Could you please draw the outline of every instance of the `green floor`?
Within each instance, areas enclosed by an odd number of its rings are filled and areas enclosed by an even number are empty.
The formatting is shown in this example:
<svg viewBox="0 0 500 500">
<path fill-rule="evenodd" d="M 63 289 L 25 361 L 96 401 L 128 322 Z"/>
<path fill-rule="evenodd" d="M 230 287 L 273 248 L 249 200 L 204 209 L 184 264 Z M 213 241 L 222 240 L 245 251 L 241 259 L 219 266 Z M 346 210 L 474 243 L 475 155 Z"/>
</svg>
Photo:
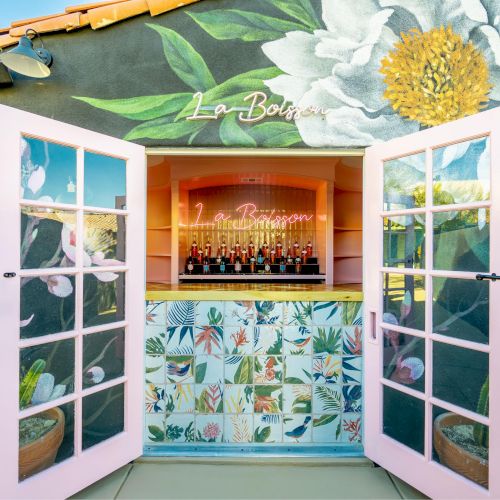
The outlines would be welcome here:
<svg viewBox="0 0 500 500">
<path fill-rule="evenodd" d="M 266 459 L 253 460 L 215 459 L 204 460 L 154 459 L 142 459 L 126 466 L 72 497 L 76 499 L 228 499 L 362 499 L 421 499 L 426 497 L 384 470 L 363 459 L 356 460 Z"/>
</svg>

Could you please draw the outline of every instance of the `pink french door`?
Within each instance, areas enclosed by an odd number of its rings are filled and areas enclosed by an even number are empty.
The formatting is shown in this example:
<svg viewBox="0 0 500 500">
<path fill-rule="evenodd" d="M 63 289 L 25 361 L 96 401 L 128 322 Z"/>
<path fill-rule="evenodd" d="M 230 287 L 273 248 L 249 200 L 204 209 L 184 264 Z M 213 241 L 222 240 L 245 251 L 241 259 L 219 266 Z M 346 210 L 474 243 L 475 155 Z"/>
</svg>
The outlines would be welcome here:
<svg viewBox="0 0 500 500">
<path fill-rule="evenodd" d="M 433 498 L 500 498 L 500 318 L 500 281 L 495 280 L 494 273 L 500 274 L 500 107 L 466 118 L 368 148 L 366 153 L 364 187 L 364 255 L 365 387 L 365 452 L 369 458 Z"/>
<path fill-rule="evenodd" d="M 0 268 L 0 313 L 2 328 L 0 353 L 2 372 L 0 387 L 0 434 L 2 442 L 0 457 L 0 498 L 66 498 L 140 455 L 142 450 L 142 340 L 144 292 L 145 152 L 143 147 L 8 107 L 0 105 L 0 164 L 0 225 L 2 232 Z"/>
</svg>

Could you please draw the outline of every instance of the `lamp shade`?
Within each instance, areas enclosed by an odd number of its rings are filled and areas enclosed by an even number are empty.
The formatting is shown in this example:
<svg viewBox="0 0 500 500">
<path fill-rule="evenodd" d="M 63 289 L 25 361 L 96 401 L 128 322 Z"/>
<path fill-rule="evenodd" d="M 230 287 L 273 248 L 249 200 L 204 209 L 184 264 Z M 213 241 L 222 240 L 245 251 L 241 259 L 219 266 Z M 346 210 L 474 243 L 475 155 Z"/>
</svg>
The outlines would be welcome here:
<svg viewBox="0 0 500 500">
<path fill-rule="evenodd" d="M 52 57 L 49 51 L 43 48 L 34 49 L 33 44 L 28 36 L 22 36 L 19 41 L 18 46 L 8 52 L 0 53 L 0 61 L 9 69 L 23 75 L 36 78 L 45 78 L 49 76 L 51 72 L 49 68 L 52 62 Z"/>
</svg>

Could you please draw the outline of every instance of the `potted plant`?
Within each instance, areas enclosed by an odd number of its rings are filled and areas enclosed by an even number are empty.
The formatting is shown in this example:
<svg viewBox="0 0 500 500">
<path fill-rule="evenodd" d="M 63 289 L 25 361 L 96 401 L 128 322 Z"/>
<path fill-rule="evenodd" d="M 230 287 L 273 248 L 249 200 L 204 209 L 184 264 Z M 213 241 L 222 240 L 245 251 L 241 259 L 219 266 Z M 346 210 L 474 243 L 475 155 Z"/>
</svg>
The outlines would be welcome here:
<svg viewBox="0 0 500 500">
<path fill-rule="evenodd" d="M 443 413 L 434 420 L 434 446 L 442 464 L 477 483 L 488 488 L 488 448 L 489 430 L 487 426 L 475 422 L 465 417 L 452 413 Z M 488 415 L 489 397 L 489 376 L 487 376 L 481 389 L 476 413 L 483 415 Z"/>
</svg>

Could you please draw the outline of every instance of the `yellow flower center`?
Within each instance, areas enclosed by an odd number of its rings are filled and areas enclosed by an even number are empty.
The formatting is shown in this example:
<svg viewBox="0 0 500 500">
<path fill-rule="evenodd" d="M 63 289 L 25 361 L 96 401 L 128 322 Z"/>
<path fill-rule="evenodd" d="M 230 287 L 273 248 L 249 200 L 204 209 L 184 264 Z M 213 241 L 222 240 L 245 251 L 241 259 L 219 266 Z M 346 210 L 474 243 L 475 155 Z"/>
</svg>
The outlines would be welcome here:
<svg viewBox="0 0 500 500">
<path fill-rule="evenodd" d="M 465 44 L 460 35 L 454 33 L 451 27 L 446 28 L 442 26 L 423 33 L 416 29 L 412 30 L 407 34 L 401 33 L 402 41 L 395 44 L 395 48 L 381 62 L 380 72 L 385 75 L 384 82 L 387 86 L 384 97 L 390 101 L 392 108 L 402 116 L 415 120 L 426 126 L 433 126 L 476 113 L 485 106 L 488 100 L 488 94 L 492 87 L 489 81 L 489 72 L 487 63 L 483 55 L 469 42 Z"/>
</svg>

